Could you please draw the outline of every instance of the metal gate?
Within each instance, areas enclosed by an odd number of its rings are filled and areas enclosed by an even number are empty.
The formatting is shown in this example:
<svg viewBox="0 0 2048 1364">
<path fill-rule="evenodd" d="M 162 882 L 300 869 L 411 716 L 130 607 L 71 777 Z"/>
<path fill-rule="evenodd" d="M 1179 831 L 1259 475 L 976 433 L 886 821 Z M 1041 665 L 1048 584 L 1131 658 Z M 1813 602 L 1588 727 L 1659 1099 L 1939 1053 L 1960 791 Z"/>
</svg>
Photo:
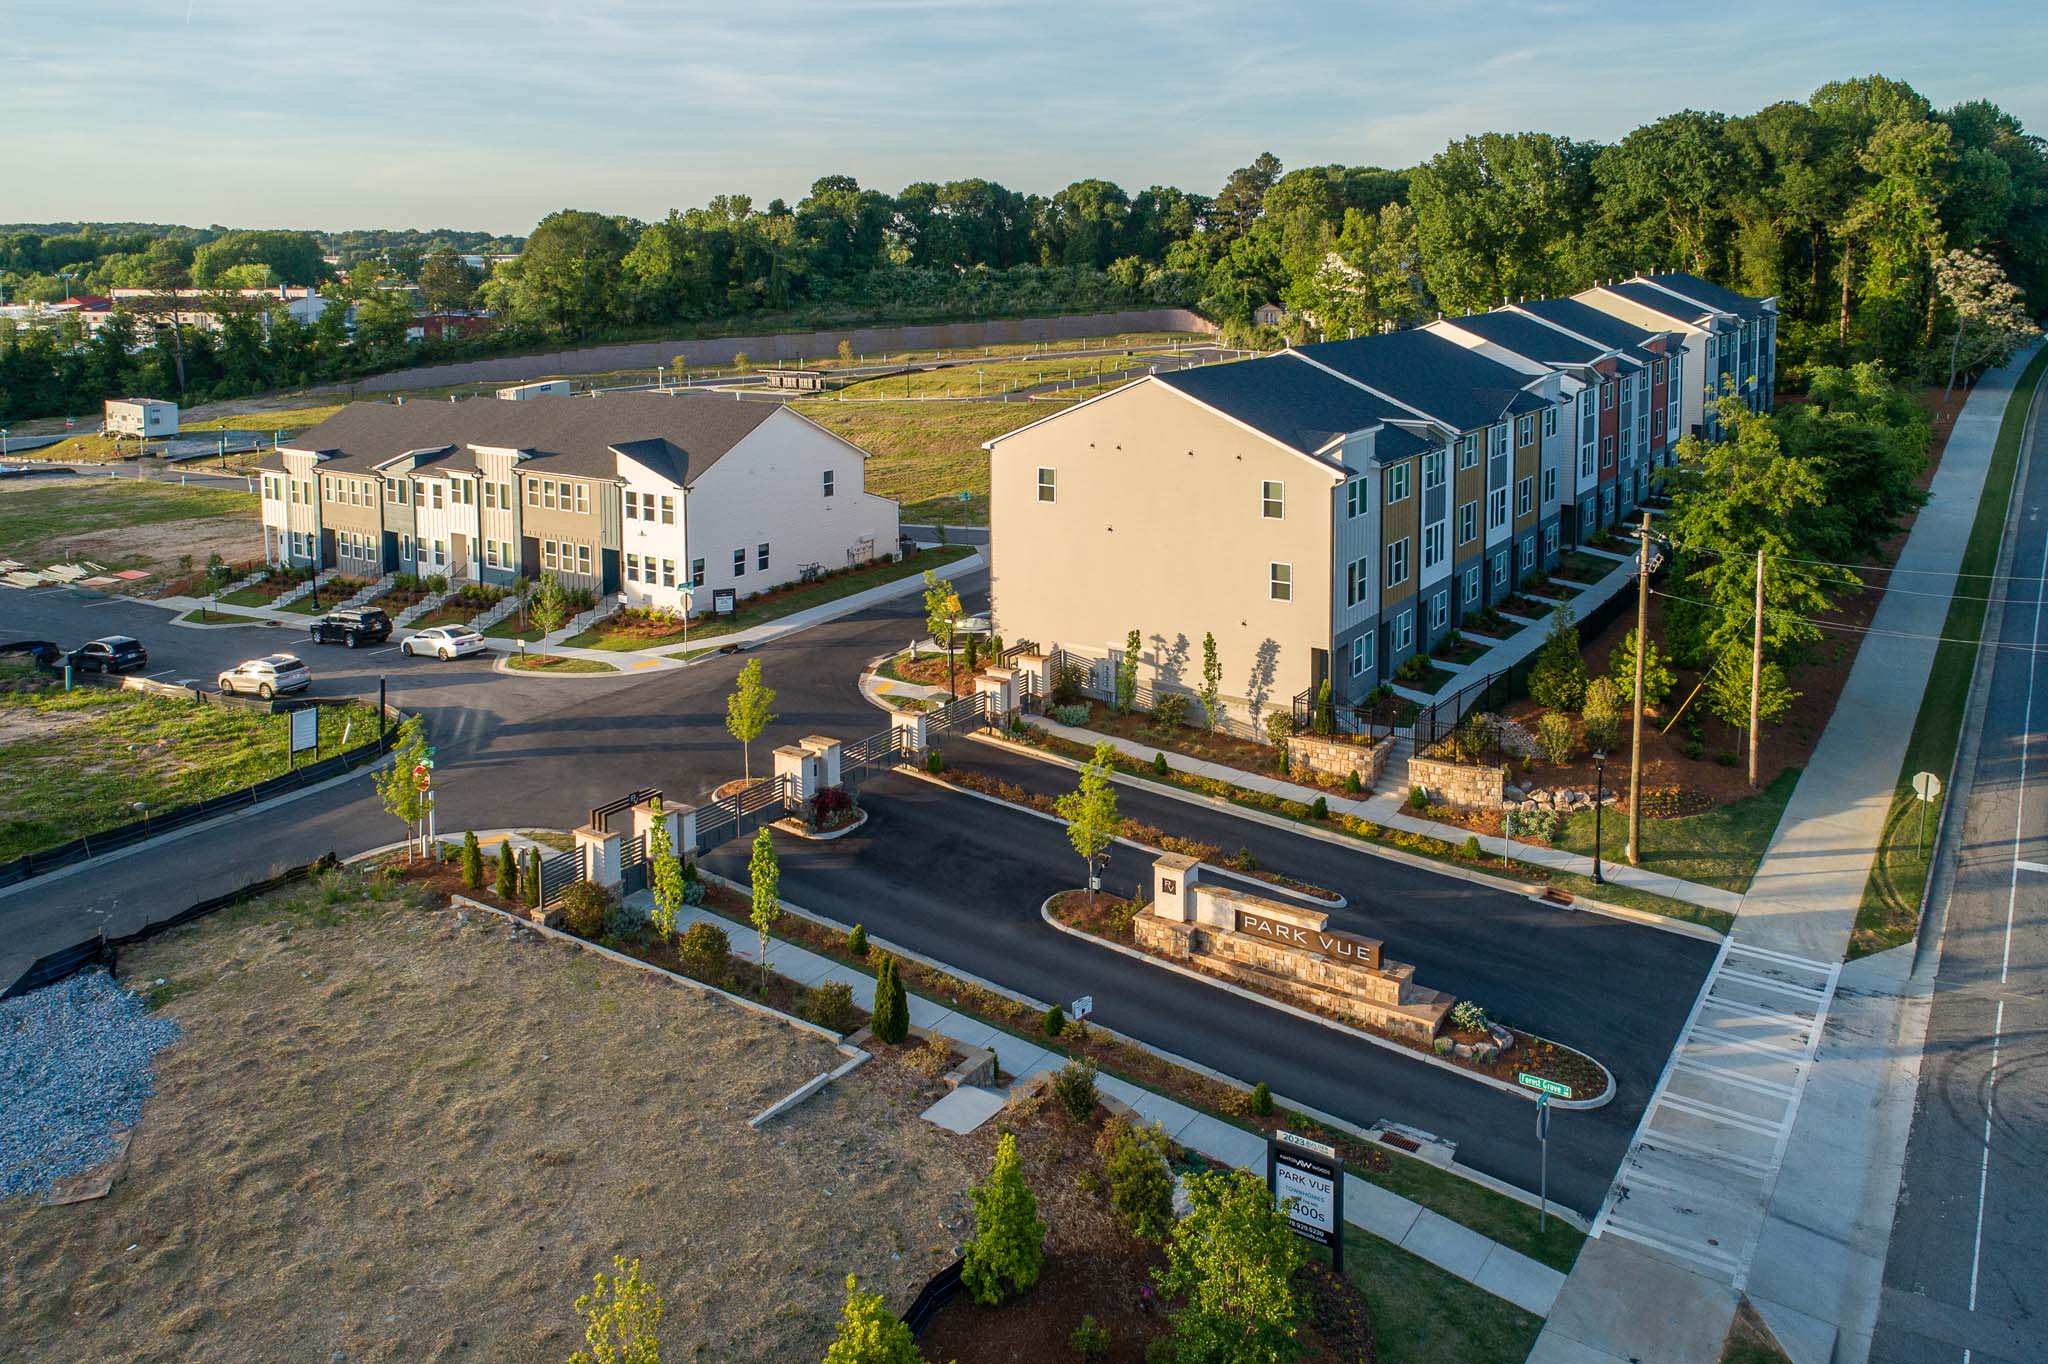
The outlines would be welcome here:
<svg viewBox="0 0 2048 1364">
<path fill-rule="evenodd" d="M 884 770 L 893 765 L 903 756 L 899 732 L 892 728 L 841 746 L 840 760 L 842 780 L 850 784 L 869 771 Z"/>
<path fill-rule="evenodd" d="M 926 713 L 926 730 L 928 736 L 985 725 L 989 723 L 986 698 L 980 692 L 954 700 L 937 710 Z"/>
<path fill-rule="evenodd" d="M 781 816 L 785 808 L 785 778 L 779 776 L 755 783 L 730 796 L 709 802 L 699 808 L 697 819 L 697 836 L 700 852 L 705 852 L 737 838 L 752 834 L 760 825 Z"/>
<path fill-rule="evenodd" d="M 584 858 L 580 850 L 571 850 L 543 858 L 540 864 L 542 906 L 551 905 L 569 885 L 585 878 Z"/>
</svg>

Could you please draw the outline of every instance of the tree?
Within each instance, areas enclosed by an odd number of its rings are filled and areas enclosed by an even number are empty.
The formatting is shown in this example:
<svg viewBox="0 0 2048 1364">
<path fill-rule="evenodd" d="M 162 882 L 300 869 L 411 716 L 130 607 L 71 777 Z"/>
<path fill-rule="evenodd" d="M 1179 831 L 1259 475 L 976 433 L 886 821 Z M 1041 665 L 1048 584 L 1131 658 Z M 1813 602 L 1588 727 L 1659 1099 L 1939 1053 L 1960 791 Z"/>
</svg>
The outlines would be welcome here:
<svg viewBox="0 0 2048 1364">
<path fill-rule="evenodd" d="M 1335 730 L 1335 722 L 1332 683 L 1326 676 L 1318 687 L 1311 719 L 1311 729 L 1314 734 L 1322 736 L 1332 735 Z"/>
<path fill-rule="evenodd" d="M 663 938 L 674 934 L 676 918 L 685 898 L 685 879 L 683 866 L 676 854 L 660 797 L 656 795 L 650 803 L 654 819 L 649 836 L 648 859 L 650 870 L 650 889 L 654 901 L 653 922 Z"/>
<path fill-rule="evenodd" d="M 923 1364 L 910 1329 L 899 1316 L 887 1310 L 880 1294 L 863 1293 L 858 1290 L 856 1276 L 850 1275 L 846 1279 L 847 1297 L 834 1339 L 823 1357 L 823 1364 Z"/>
<path fill-rule="evenodd" d="M 1675 683 L 1675 677 L 1654 641 L 1650 640 L 1643 658 L 1643 701 L 1646 707 L 1656 708 L 1668 697 Z M 1637 633 L 1632 627 L 1626 634 L 1622 643 L 1610 652 L 1607 671 L 1617 687 L 1633 699 L 1636 659 Z"/>
<path fill-rule="evenodd" d="M 1069 840 L 1076 853 L 1083 857 L 1088 872 L 1091 907 L 1095 899 L 1096 860 L 1109 846 L 1121 829 L 1116 792 L 1109 777 L 1114 767 L 1115 748 L 1105 740 L 1097 746 L 1090 761 L 1082 766 L 1077 790 L 1061 795 L 1055 803 L 1056 813 L 1067 822 Z"/>
<path fill-rule="evenodd" d="M 1142 649 L 1142 639 L 1140 630 L 1133 629 L 1128 632 L 1124 647 L 1117 661 L 1114 681 L 1116 709 L 1121 714 L 1128 714 L 1135 706 L 1138 670 Z"/>
<path fill-rule="evenodd" d="M 417 282 L 421 296 L 431 312 L 458 312 L 468 310 L 474 302 L 482 280 L 481 272 L 467 265 L 451 249 L 431 253 L 421 263 Z"/>
<path fill-rule="evenodd" d="M 384 808 L 408 826 L 408 858 L 413 855 L 416 827 L 425 817 L 430 804 L 428 793 L 420 789 L 413 771 L 429 759 L 423 718 L 415 712 L 401 723 L 392 746 L 392 761 L 375 773 L 373 779 Z"/>
<path fill-rule="evenodd" d="M 729 734 L 743 744 L 743 777 L 750 782 L 750 744 L 777 718 L 772 709 L 777 693 L 764 684 L 760 660 L 756 658 L 749 661 L 737 676 L 734 690 L 727 698 L 727 727 Z"/>
<path fill-rule="evenodd" d="M 909 1023 L 906 994 L 894 955 L 884 955 L 878 965 L 870 1024 L 873 1035 L 882 1042 L 899 1045 L 907 1035 Z"/>
<path fill-rule="evenodd" d="M 516 858 L 509 838 L 501 843 L 495 878 L 495 889 L 500 899 L 516 902 L 518 894 L 518 874 Z"/>
<path fill-rule="evenodd" d="M 949 692 L 958 695 L 953 676 L 952 654 L 955 625 L 961 610 L 961 602 L 951 582 L 928 570 L 923 574 L 924 590 L 925 623 L 932 639 L 946 649 L 948 660 Z"/>
<path fill-rule="evenodd" d="M 463 882 L 470 890 L 481 890 L 484 880 L 484 866 L 479 842 L 474 831 L 465 831 L 461 857 L 461 874 Z"/>
<path fill-rule="evenodd" d="M 1537 740 L 1551 764 L 1562 766 L 1570 762 L 1577 752 L 1578 736 L 1567 714 L 1557 711 L 1547 711 L 1537 720 Z"/>
<path fill-rule="evenodd" d="M 1703 698 L 1709 711 L 1746 737 L 1750 724 L 1752 690 L 1752 653 L 1750 649 L 1732 648 L 1718 653 L 1708 673 Z M 1783 717 L 1800 694 L 1789 687 L 1782 668 L 1777 662 L 1766 660 L 1761 670 L 1761 686 L 1756 689 L 1758 724 L 1774 724 Z"/>
<path fill-rule="evenodd" d="M 1529 694 L 1541 705 L 1550 710 L 1574 710 L 1582 704 L 1587 686 L 1587 675 L 1571 608 L 1561 602 L 1552 612 L 1549 633 L 1539 650 L 1528 680 Z"/>
<path fill-rule="evenodd" d="M 2021 291 L 2008 280 L 1996 260 L 1981 251 L 1951 250 L 1934 261 L 1935 286 L 1956 317 L 1950 338 L 1946 391 L 1952 391 L 1957 373 L 2005 364 L 2023 342 L 2037 332 Z"/>
<path fill-rule="evenodd" d="M 1280 178 L 1282 163 L 1269 152 L 1262 152 L 1248 165 L 1232 172 L 1214 199 L 1210 215 L 1218 230 L 1228 236 L 1243 236 L 1250 232 L 1262 213 L 1266 196 Z"/>
<path fill-rule="evenodd" d="M 750 920 L 757 931 L 759 952 L 758 957 L 762 990 L 766 987 L 768 945 L 770 930 L 782 914 L 779 898 L 779 868 L 770 829 L 765 825 L 758 829 L 750 855 L 749 866 L 751 893 Z"/>
<path fill-rule="evenodd" d="M 1036 1282 L 1042 1263 L 1046 1224 L 1038 1217 L 1036 1200 L 1023 1175 L 1013 1132 L 1001 1135 L 988 1181 L 969 1190 L 975 1209 L 975 1233 L 964 1249 L 962 1281 L 979 1303 L 990 1307 L 1028 1289 Z"/>
<path fill-rule="evenodd" d="M 1124 1124 L 1118 1131 L 1104 1167 L 1112 1207 L 1134 1237 L 1156 1243 L 1163 1242 L 1173 1223 L 1174 1177 L 1167 1160 L 1167 1140 L 1162 1128 L 1156 1123 L 1147 1128 Z"/>
<path fill-rule="evenodd" d="M 1582 226 L 1592 206 L 1592 146 L 1541 133 L 1488 134 L 1458 140 L 1413 172 L 1408 203 L 1415 214 L 1416 240 L 1423 278 L 1439 306 L 1454 312 L 1483 311 L 1509 300 L 1569 291 L 1585 273 L 1574 256 L 1581 248 Z"/>
<path fill-rule="evenodd" d="M 1299 1353 L 1297 1330 L 1304 1312 L 1291 1283 L 1303 1259 L 1300 1245 L 1262 1180 L 1242 1170 L 1225 1173 L 1206 1171 L 1190 1175 L 1183 1184 L 1192 1210 L 1172 1230 L 1166 1248 L 1167 1264 L 1156 1273 L 1164 1290 L 1185 1300 L 1173 1320 L 1174 1359 L 1180 1364 L 1285 1364 Z"/>
<path fill-rule="evenodd" d="M 544 571 L 530 598 L 527 609 L 529 615 L 544 637 L 558 631 L 566 624 L 570 613 L 566 593 L 554 573 Z"/>
<path fill-rule="evenodd" d="M 1623 709 L 1617 684 L 1604 676 L 1593 680 L 1585 689 L 1581 719 L 1587 744 L 1598 753 L 1614 750 L 1621 731 Z"/>
<path fill-rule="evenodd" d="M 570 1356 L 570 1364 L 659 1364 L 660 1353 L 658 1331 L 664 1308 L 659 1293 L 639 1278 L 639 1260 L 614 1255 L 614 1275 L 596 1273 L 592 1292 L 577 1297 L 573 1309 L 586 1319 L 585 1348 Z"/>
<path fill-rule="evenodd" d="M 1223 708 L 1220 697 L 1222 670 L 1218 649 L 1213 632 L 1205 632 L 1203 643 L 1202 682 L 1199 697 L 1203 710 L 1205 727 L 1212 735 L 1223 722 Z"/>
<path fill-rule="evenodd" d="M 529 907 L 537 908 L 541 906 L 543 898 L 543 875 L 541 865 L 541 854 L 538 845 L 528 849 L 525 895 Z"/>
</svg>

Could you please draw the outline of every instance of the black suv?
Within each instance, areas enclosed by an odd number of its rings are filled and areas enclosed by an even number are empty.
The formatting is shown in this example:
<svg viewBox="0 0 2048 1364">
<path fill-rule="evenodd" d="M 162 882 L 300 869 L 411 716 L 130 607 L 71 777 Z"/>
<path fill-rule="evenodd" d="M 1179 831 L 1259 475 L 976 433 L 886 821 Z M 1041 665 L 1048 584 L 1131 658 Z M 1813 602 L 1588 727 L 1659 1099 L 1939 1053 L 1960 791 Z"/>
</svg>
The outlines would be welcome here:
<svg viewBox="0 0 2048 1364">
<path fill-rule="evenodd" d="M 147 651 L 137 639 L 124 636 L 109 636 L 93 641 L 70 653 L 66 661 L 71 668 L 81 672 L 116 673 L 147 667 Z"/>
<path fill-rule="evenodd" d="M 309 628 L 311 642 L 325 644 L 344 644 L 351 648 L 383 642 L 390 636 L 393 624 L 384 610 L 373 607 L 369 608 L 336 610 L 314 621 Z"/>
</svg>

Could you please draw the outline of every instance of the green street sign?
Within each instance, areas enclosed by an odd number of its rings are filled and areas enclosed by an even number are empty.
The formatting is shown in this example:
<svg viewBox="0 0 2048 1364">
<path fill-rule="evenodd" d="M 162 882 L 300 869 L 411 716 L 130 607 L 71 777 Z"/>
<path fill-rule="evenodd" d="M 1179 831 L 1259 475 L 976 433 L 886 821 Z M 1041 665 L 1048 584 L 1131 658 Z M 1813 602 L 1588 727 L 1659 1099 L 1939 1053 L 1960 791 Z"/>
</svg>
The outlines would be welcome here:
<svg viewBox="0 0 2048 1364">
<path fill-rule="evenodd" d="M 1559 1082 L 1525 1072 L 1517 1072 L 1517 1079 L 1520 1084 L 1550 1096 L 1568 1100 L 1572 1098 L 1572 1091 L 1570 1087 Z"/>
</svg>

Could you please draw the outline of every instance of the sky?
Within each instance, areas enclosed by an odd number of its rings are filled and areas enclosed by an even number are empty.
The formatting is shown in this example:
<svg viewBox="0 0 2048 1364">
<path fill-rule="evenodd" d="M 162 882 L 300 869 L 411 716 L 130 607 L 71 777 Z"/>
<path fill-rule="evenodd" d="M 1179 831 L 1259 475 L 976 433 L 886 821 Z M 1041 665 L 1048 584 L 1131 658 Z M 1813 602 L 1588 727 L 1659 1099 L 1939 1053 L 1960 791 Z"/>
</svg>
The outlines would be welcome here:
<svg viewBox="0 0 2048 1364">
<path fill-rule="evenodd" d="M 1533 129 L 1604 141 L 1681 107 L 1744 113 L 1834 80 L 1878 71 L 1910 82 L 1938 106 L 1985 97 L 2048 134 L 2048 21 L 2040 3 L 1826 0 L 1618 6 L 1601 0 L 1430 4 L 1087 0 L 746 0 L 713 6 L 693 0 L 499 0 L 489 5 L 397 0 L 318 5 L 260 0 L 0 0 L 0 222 L 148 221 L 259 227 L 450 227 L 523 234 L 546 212 L 572 206 L 652 219 L 726 192 L 796 201 L 818 175 L 850 174 L 872 189 L 974 176 L 1045 194 L 1084 177 L 1213 193 L 1231 169 L 1270 149 L 1285 164 L 1415 164 L 1466 133 Z"/>
</svg>

